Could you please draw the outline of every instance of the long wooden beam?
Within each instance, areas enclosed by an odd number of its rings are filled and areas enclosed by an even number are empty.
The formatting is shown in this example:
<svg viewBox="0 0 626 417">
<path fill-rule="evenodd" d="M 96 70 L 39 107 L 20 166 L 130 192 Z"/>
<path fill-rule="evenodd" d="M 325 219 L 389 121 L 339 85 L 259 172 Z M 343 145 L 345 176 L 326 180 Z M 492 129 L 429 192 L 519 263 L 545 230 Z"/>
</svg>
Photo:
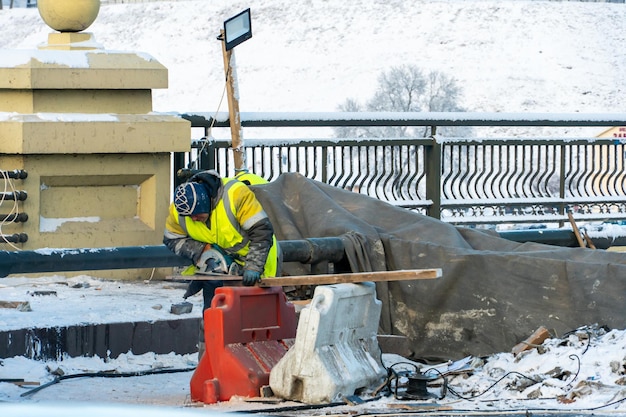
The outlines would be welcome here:
<svg viewBox="0 0 626 417">
<path fill-rule="evenodd" d="M 291 276 L 265 278 L 257 285 L 262 287 L 279 286 L 322 285 L 345 283 L 372 282 L 436 279 L 442 277 L 442 271 L 439 267 L 432 269 L 420 269 L 389 271 L 383 271 L 352 273 L 311 275 Z M 194 275 L 186 276 L 179 275 L 165 277 L 169 280 L 185 281 L 196 280 L 212 280 L 239 281 L 243 278 L 241 276 L 220 274 L 198 274 Z"/>
</svg>

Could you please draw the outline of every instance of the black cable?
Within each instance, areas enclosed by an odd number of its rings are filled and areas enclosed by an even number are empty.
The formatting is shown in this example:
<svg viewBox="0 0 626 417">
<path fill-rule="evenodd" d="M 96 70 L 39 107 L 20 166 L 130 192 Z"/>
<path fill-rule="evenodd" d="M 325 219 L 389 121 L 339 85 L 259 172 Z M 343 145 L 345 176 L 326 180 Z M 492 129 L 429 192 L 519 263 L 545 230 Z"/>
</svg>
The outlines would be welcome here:
<svg viewBox="0 0 626 417">
<path fill-rule="evenodd" d="M 574 376 L 568 384 L 567 386 L 571 386 L 571 384 L 575 381 L 579 374 L 581 367 L 581 361 L 578 355 L 574 354 L 570 354 L 568 357 L 568 358 L 577 360 L 578 367 L 576 372 Z"/>
<path fill-rule="evenodd" d="M 252 414 L 263 413 L 275 413 L 279 412 L 292 411 L 311 410 L 329 407 L 334 407 L 343 405 L 347 404 L 343 402 L 336 402 L 334 403 L 317 404 L 305 405 L 298 405 L 274 408 L 268 409 L 246 410 L 240 410 L 233 412 L 236 413 Z"/>
<path fill-rule="evenodd" d="M 482 392 L 474 396 L 466 397 L 460 394 L 448 385 L 447 379 L 442 372 L 435 368 L 429 368 L 422 373 L 427 374 L 431 371 L 436 371 L 443 380 L 442 396 L 438 399 L 443 399 L 447 390 L 459 398 L 465 400 L 472 400 L 485 394 L 505 378 L 512 374 L 518 375 L 535 383 L 541 382 L 515 371 L 508 372 Z M 567 412 L 592 411 L 608 407 L 626 401 L 626 396 L 625 398 L 591 408 L 575 409 L 516 409 L 498 410 L 502 412 L 531 411 L 544 411 L 548 412 L 552 411 L 563 412 Z M 401 364 L 406 364 L 411 365 L 418 369 L 415 364 L 408 362 L 397 362 L 388 368 L 389 377 L 387 383 L 391 392 L 390 384 L 392 379 L 392 372 L 395 377 L 397 384 L 397 379 L 400 375 L 392 367 Z M 581 361 L 579 356 L 575 354 L 571 354 L 568 358 L 577 360 L 577 369 L 573 377 L 568 384 L 571 386 L 572 382 L 577 379 L 581 369 Z M 592 332 L 583 327 L 567 333 L 573 334 L 577 331 L 584 331 L 588 337 L 588 342 L 582 354 L 586 353 L 591 344 Z M 492 399 L 488 401 L 508 401 L 512 399 Z M 463 412 L 464 410 L 449 410 L 452 413 Z M 416 410 L 411 410 L 410 414 L 415 414 Z M 477 410 L 465 410 L 474 412 Z M 397 410 L 393 413 L 398 414 Z M 383 415 L 386 413 L 378 413 Z"/>
<path fill-rule="evenodd" d="M 587 411 L 596 410 L 620 403 L 626 401 L 626 397 L 623 398 L 600 406 L 586 409 L 582 409 L 582 410 Z"/>
<path fill-rule="evenodd" d="M 391 392 L 390 384 L 391 380 L 391 375 L 390 368 L 388 368 L 384 363 L 383 358 L 383 354 L 382 347 L 381 349 L 379 344 L 378 346 L 379 350 L 379 360 L 382 366 L 385 370 L 387 374 L 387 376 L 383 384 L 380 384 L 372 393 L 376 396 L 386 388 L 386 392 L 390 394 Z"/>
<path fill-rule="evenodd" d="M 234 413 L 254 414 L 261 413 L 275 413 L 289 411 L 294 411 L 311 410 L 325 408 L 329 407 L 348 406 L 347 402 L 331 402 L 333 403 L 311 404 L 307 404 L 279 407 L 268 409 L 244 410 L 235 411 Z M 371 398 L 363 400 L 363 403 L 371 402 L 379 400 L 382 397 L 376 396 Z"/>
<path fill-rule="evenodd" d="M 518 413 L 525 413 L 526 416 L 531 416 L 538 413 L 547 414 L 551 413 L 570 416 L 576 413 L 594 411 L 626 401 L 626 397 L 621 399 L 605 404 L 596 407 L 571 409 L 565 408 L 510 408 L 493 410 L 477 409 L 451 409 L 445 408 L 445 414 L 438 414 L 436 415 L 474 415 L 478 416 L 497 415 L 501 416 L 505 414 Z M 428 414 L 435 414 L 439 410 L 409 410 L 403 411 L 394 409 L 387 412 L 386 411 L 376 410 L 376 415 L 398 415 L 405 414 L 409 415 Z M 368 412 L 351 414 L 351 417 L 367 416 L 370 414 Z M 489 400 L 490 402 L 505 401 L 510 401 L 513 399 L 507 398 Z M 531 401 L 534 399 L 516 399 L 516 401 L 521 401 L 526 400 Z M 447 404 L 438 404 L 445 407 Z"/>
<path fill-rule="evenodd" d="M 501 381 L 510 375 L 517 375 L 529 380 L 535 383 L 539 383 L 541 381 L 537 381 L 525 375 L 515 371 L 512 371 L 507 373 L 497 380 L 490 386 L 482 392 L 474 396 L 469 397 L 465 397 L 460 394 L 455 390 L 448 385 L 446 389 L 454 395 L 462 399 L 467 400 L 471 400 L 481 396 L 486 393 L 494 387 Z"/>
<path fill-rule="evenodd" d="M 389 415 L 400 415 L 404 414 L 411 415 L 425 414 L 442 415 L 474 415 L 479 416 L 496 415 L 501 416 L 505 414 L 518 413 L 525 413 L 526 416 L 531 416 L 538 413 L 547 414 L 551 413 L 570 416 L 577 413 L 593 411 L 626 401 L 626 397 L 619 400 L 596 407 L 571 409 L 565 408 L 511 408 L 494 410 L 474 409 L 445 409 L 444 414 L 437 414 L 438 410 L 405 410 L 407 411 L 395 410 L 385 411 L 377 410 L 375 414 L 380 416 Z M 359 413 L 351 414 L 351 417 L 367 416 L 370 414 L 366 413 Z M 491 401 L 509 401 L 512 399 L 496 399 Z M 439 405 L 445 406 L 444 403 Z"/>
<path fill-rule="evenodd" d="M 413 366 L 416 372 L 419 371 L 419 368 L 417 364 L 411 362 L 407 362 L 401 361 L 399 362 L 397 362 L 389 366 L 388 370 L 390 370 L 395 373 L 397 372 L 392 369 L 396 366 L 402 364 L 407 365 Z"/>
<path fill-rule="evenodd" d="M 517 374 L 536 383 L 540 382 L 533 379 L 520 373 L 513 371 L 506 374 L 496 381 L 484 391 L 477 395 L 470 397 L 465 397 L 461 395 L 449 386 L 446 379 L 440 371 L 434 368 L 425 371 L 425 375 L 428 371 L 436 371 L 444 380 L 444 387 L 454 395 L 464 400 L 472 400 L 484 394 L 494 387 L 498 383 L 510 374 Z M 554 411 L 571 413 L 585 411 L 592 411 L 608 407 L 626 401 L 626 397 L 621 399 L 595 407 L 578 409 L 531 409 L 527 408 L 521 409 L 514 409 L 498 410 L 498 412 L 534 411 Z M 577 355 L 571 354 L 569 358 L 578 360 L 578 369 L 570 384 L 577 378 L 580 370 L 580 359 Z M 506 399 L 491 399 L 490 402 L 501 401 L 510 401 L 511 399 Z M 459 412 L 463 410 L 450 410 L 454 412 Z M 516 399 L 518 401 L 524 399 Z"/>
<path fill-rule="evenodd" d="M 172 369 L 159 369 L 143 371 L 127 372 L 116 373 L 99 371 L 99 372 L 73 374 L 57 376 L 51 381 L 47 383 L 21 394 L 20 397 L 23 397 L 31 395 L 41 390 L 64 380 L 85 377 L 101 377 L 106 378 L 129 377 L 143 376 L 157 374 L 161 374 L 183 372 L 188 372 L 196 369 L 195 366 L 194 368 Z"/>
</svg>

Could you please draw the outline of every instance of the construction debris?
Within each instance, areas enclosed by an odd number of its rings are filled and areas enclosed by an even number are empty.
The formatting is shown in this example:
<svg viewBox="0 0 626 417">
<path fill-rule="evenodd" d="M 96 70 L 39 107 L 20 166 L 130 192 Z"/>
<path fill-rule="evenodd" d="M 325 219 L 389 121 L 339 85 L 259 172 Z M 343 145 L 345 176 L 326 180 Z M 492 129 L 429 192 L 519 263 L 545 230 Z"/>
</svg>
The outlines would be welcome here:
<svg viewBox="0 0 626 417">
<path fill-rule="evenodd" d="M 534 333 L 525 340 L 512 348 L 512 354 L 516 355 L 523 351 L 531 349 L 537 347 L 550 337 L 550 333 L 544 326 L 538 328 Z"/>
<path fill-rule="evenodd" d="M 39 290 L 35 291 L 27 291 L 27 294 L 33 296 L 47 296 L 52 295 L 56 296 L 57 294 L 57 292 L 52 290 Z"/>
<path fill-rule="evenodd" d="M 180 302 L 182 303 L 173 304 L 171 305 L 170 312 L 177 315 L 187 314 L 191 312 L 193 308 L 193 304 L 189 302 Z"/>
<path fill-rule="evenodd" d="M 15 309 L 19 311 L 26 312 L 32 311 L 31 307 L 29 302 L 25 301 L 0 301 L 0 308 Z"/>
</svg>

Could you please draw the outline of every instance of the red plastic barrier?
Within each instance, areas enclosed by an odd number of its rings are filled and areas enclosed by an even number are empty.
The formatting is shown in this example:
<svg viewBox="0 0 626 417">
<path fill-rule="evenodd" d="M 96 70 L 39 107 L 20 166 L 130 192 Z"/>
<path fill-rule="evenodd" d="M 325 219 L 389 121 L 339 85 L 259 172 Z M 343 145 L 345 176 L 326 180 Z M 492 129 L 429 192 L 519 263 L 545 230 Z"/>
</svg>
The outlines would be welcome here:
<svg viewBox="0 0 626 417">
<path fill-rule="evenodd" d="M 191 379 L 191 399 L 209 404 L 228 400 L 234 395 L 250 397 L 260 396 L 260 388 L 269 384 L 269 374 L 274 365 L 279 361 L 293 344 L 297 326 L 295 308 L 287 299 L 281 287 L 260 288 L 256 287 L 222 287 L 217 289 L 211 305 L 204 313 L 205 351 Z"/>
</svg>

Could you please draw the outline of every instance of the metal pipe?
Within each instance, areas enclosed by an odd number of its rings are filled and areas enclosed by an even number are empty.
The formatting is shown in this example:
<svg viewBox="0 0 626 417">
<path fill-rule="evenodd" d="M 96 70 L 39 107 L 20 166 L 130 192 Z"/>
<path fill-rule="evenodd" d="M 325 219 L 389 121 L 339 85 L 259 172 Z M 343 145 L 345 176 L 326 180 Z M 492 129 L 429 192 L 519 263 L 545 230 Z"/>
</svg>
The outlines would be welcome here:
<svg viewBox="0 0 626 417">
<path fill-rule="evenodd" d="M 24 233 L 17 233 L 10 235 L 0 234 L 0 244 L 3 243 L 24 243 L 28 241 L 28 235 Z"/>
<path fill-rule="evenodd" d="M 18 191 L 10 192 L 0 192 L 0 200 L 25 201 L 27 198 L 27 194 L 25 191 L 19 190 Z"/>
<path fill-rule="evenodd" d="M 31 251 L 0 251 L 0 277 L 5 277 L 11 274 L 70 271 L 144 268 L 186 266 L 191 262 L 187 259 L 176 255 L 164 246 L 155 246 L 67 249 L 42 249 Z"/>
<path fill-rule="evenodd" d="M 27 214 L 23 212 L 18 212 L 20 213 L 6 214 L 0 214 L 0 222 L 13 222 L 17 223 L 21 222 L 25 222 L 29 219 Z"/>
<path fill-rule="evenodd" d="M 22 170 L 16 170 L 10 171 L 0 170 L 0 177 L 3 177 L 13 179 L 26 179 L 28 175 L 26 171 Z"/>
<path fill-rule="evenodd" d="M 573 231 L 564 229 L 532 229 L 530 230 L 521 230 L 503 231 L 499 232 L 500 237 L 513 241 L 522 243 L 527 242 L 531 242 L 540 243 L 564 247 L 579 247 L 578 241 Z M 612 246 L 626 246 L 626 237 L 622 236 L 610 237 L 593 237 L 592 240 L 597 249 L 606 249 Z"/>
<path fill-rule="evenodd" d="M 283 262 L 299 262 L 307 264 L 315 264 L 321 261 L 337 262 L 343 259 L 345 255 L 343 239 L 337 237 L 328 237 L 324 238 L 312 238 L 301 240 L 278 241 L 283 254 Z"/>
<path fill-rule="evenodd" d="M 530 229 L 528 230 L 516 230 L 502 231 L 498 232 L 499 236 L 505 239 L 521 243 L 527 242 L 531 242 L 568 247 L 578 246 L 576 238 L 573 232 L 571 231 L 555 229 Z"/>
<path fill-rule="evenodd" d="M 153 246 L 115 247 L 110 248 L 42 249 L 31 251 L 0 251 L 0 277 L 5 277 L 11 274 L 18 274 L 48 272 L 148 268 L 186 266 L 190 265 L 190 260 L 176 255 L 163 245 Z M 295 241 L 279 241 L 285 262 L 315 263 L 321 260 L 338 261 L 344 257 L 344 250 L 343 241 L 337 237 L 308 239 Z"/>
<path fill-rule="evenodd" d="M 191 262 L 187 259 L 176 255 L 163 245 L 153 246 L 119 247 L 109 248 L 57 249 L 43 249 L 32 251 L 0 251 L 0 278 L 13 274 L 49 272 L 145 268 L 188 266 Z M 327 237 L 296 240 L 279 241 L 285 262 L 299 262 L 309 264 L 315 264 L 322 261 L 335 262 L 341 261 L 345 256 L 345 247 L 341 237 Z M 577 247 L 578 243 L 572 231 L 556 229 L 504 231 L 499 235 L 506 239 L 519 242 L 532 242 L 569 247 Z M 614 239 L 602 238 L 593 238 L 596 248 L 603 249 L 613 246 L 626 246 L 626 237 L 618 237 Z"/>
<path fill-rule="evenodd" d="M 561 127 L 565 126 L 600 127 L 623 126 L 626 122 L 626 113 L 557 113 L 553 114 L 545 113 L 499 113 L 477 112 L 338 112 L 334 113 L 320 112 L 295 112 L 291 113 L 279 112 L 240 112 L 240 118 L 242 127 L 323 127 L 346 126 L 552 126 Z M 192 126 L 199 127 L 207 126 L 220 127 L 230 127 L 228 113 L 224 112 L 213 113 L 197 112 L 178 114 L 178 116 L 192 122 Z"/>
</svg>

